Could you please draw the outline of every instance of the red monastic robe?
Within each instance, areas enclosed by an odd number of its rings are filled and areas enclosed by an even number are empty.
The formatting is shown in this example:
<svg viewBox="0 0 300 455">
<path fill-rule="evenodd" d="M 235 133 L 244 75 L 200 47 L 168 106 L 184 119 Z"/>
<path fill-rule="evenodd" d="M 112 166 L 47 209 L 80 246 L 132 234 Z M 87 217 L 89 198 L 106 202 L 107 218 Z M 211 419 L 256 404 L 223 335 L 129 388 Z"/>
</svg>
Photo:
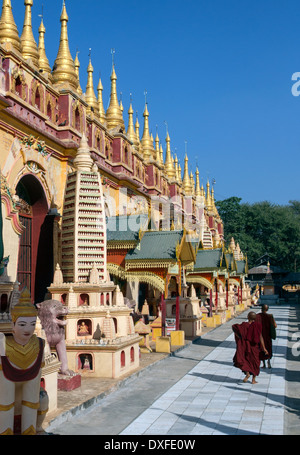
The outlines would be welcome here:
<svg viewBox="0 0 300 455">
<path fill-rule="evenodd" d="M 259 322 L 256 321 L 252 323 L 244 322 L 241 324 L 234 324 L 232 328 L 235 334 L 236 346 L 236 352 L 233 359 L 234 366 L 240 369 L 245 373 L 249 372 L 251 375 L 258 376 L 260 371 L 260 353 L 261 349 L 260 342 L 260 336 L 262 332 L 262 328 Z"/>
<path fill-rule="evenodd" d="M 266 349 L 268 352 L 267 356 L 263 351 L 260 354 L 260 356 L 261 360 L 270 359 L 272 358 L 272 346 L 271 331 L 271 327 L 272 315 L 265 313 L 260 312 L 262 313 L 258 313 L 255 320 L 260 322 L 262 326 L 262 334 L 264 341 Z"/>
</svg>

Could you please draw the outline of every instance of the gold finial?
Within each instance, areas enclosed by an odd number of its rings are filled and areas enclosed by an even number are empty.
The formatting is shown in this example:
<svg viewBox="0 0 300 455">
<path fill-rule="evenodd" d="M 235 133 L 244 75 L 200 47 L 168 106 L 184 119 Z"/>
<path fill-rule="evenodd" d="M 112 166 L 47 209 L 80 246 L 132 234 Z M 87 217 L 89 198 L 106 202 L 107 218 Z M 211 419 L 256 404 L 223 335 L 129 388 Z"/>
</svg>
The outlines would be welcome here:
<svg viewBox="0 0 300 455">
<path fill-rule="evenodd" d="M 114 128 L 119 127 L 125 128 L 122 112 L 118 101 L 117 92 L 117 86 L 116 84 L 117 78 L 115 70 L 114 59 L 115 50 L 113 48 L 111 51 L 113 60 L 111 78 L 110 76 L 111 82 L 111 86 L 110 103 L 108 108 L 106 112 L 107 126 L 109 130 Z"/>
<path fill-rule="evenodd" d="M 21 52 L 21 44 L 16 23 L 15 23 L 12 11 L 11 0 L 3 0 L 2 10 L 2 14 L 0 20 L 0 43 L 10 42 L 17 51 Z"/>
<path fill-rule="evenodd" d="M 146 159 L 148 159 L 152 157 L 154 153 L 153 145 L 153 141 L 151 139 L 149 131 L 149 114 L 147 104 L 147 100 L 145 100 L 145 107 L 143 115 L 144 117 L 144 128 L 143 135 L 141 141 L 142 148 L 144 157 Z M 147 94 L 145 90 L 145 98 Z"/>
<path fill-rule="evenodd" d="M 176 182 L 179 183 L 180 183 L 179 176 L 178 160 L 177 155 L 175 155 L 175 174 Z"/>
<path fill-rule="evenodd" d="M 137 142 L 136 132 L 134 126 L 133 120 L 133 116 L 134 112 L 132 106 L 132 101 L 131 99 L 128 113 L 128 125 L 127 134 L 128 138 L 132 141 L 134 146 L 138 145 Z"/>
<path fill-rule="evenodd" d="M 43 14 L 38 16 L 42 17 L 41 18 L 41 23 L 39 29 L 39 40 L 38 49 L 39 57 L 38 66 L 40 71 L 49 75 L 51 75 L 51 69 L 48 58 L 47 59 L 45 48 L 45 40 L 44 40 L 46 29 L 43 23 Z"/>
<path fill-rule="evenodd" d="M 197 167 L 196 172 L 196 179 L 195 196 L 197 197 L 201 196 L 200 182 L 199 177 L 199 172 Z"/>
<path fill-rule="evenodd" d="M 77 49 L 76 54 L 76 56 L 74 61 L 75 69 L 78 81 L 78 87 L 77 92 L 81 95 L 83 94 L 82 87 L 81 89 L 80 82 L 80 74 L 79 72 L 80 64 L 78 56 L 79 52 Z"/>
<path fill-rule="evenodd" d="M 173 165 L 173 162 L 171 154 L 170 141 L 170 137 L 169 135 L 167 122 L 165 122 L 166 127 L 167 131 L 166 142 L 166 156 L 164 166 L 167 177 L 172 180 L 175 178 L 175 169 Z"/>
<path fill-rule="evenodd" d="M 140 148 L 140 137 L 139 130 L 140 126 L 138 120 L 138 113 L 136 110 L 136 120 L 135 125 L 136 135 L 136 139 L 138 146 L 138 151 Z"/>
<path fill-rule="evenodd" d="M 195 193 L 195 183 L 192 171 L 190 174 L 190 178 L 191 192 L 193 196 Z"/>
<path fill-rule="evenodd" d="M 160 166 L 163 166 L 163 159 L 161 151 L 162 147 L 160 146 L 160 142 L 158 134 L 158 127 L 156 124 L 156 129 L 155 146 L 155 158 L 157 162 Z"/>
<path fill-rule="evenodd" d="M 189 175 L 188 166 L 188 158 L 186 154 L 185 157 L 184 174 L 183 176 L 182 187 L 186 194 L 188 195 L 192 194 L 192 190 L 191 183 Z"/>
<path fill-rule="evenodd" d="M 53 82 L 55 86 L 65 88 L 67 87 L 73 90 L 77 91 L 79 83 L 76 71 L 75 64 L 72 58 L 69 47 L 67 24 L 69 19 L 67 13 L 66 9 L 65 0 L 64 0 L 63 5 L 62 11 L 60 19 L 61 24 L 61 28 L 60 43 L 58 53 L 54 64 L 53 73 Z"/>
<path fill-rule="evenodd" d="M 158 131 L 158 127 L 156 124 L 156 130 L 155 145 L 155 150 L 159 152 L 160 147 L 159 145 L 160 139 L 159 141 Z"/>
<path fill-rule="evenodd" d="M 102 124 L 106 125 L 106 116 L 104 107 L 103 102 L 102 91 L 103 93 L 103 86 L 101 80 L 101 78 L 99 78 L 99 82 L 97 87 L 98 97 L 98 105 L 100 121 Z"/>
<path fill-rule="evenodd" d="M 160 145 L 160 163 L 162 167 L 164 167 L 164 163 L 163 152 L 163 148 L 161 143 Z"/>
<path fill-rule="evenodd" d="M 23 29 L 22 34 L 20 38 L 21 44 L 21 49 L 24 59 L 31 59 L 33 64 L 38 67 L 39 61 L 39 54 L 37 45 L 35 41 L 32 29 L 31 10 L 33 4 L 33 0 L 24 0 L 25 10 L 25 15 Z"/>
<path fill-rule="evenodd" d="M 94 70 L 91 61 L 91 50 L 90 48 L 89 57 L 89 62 L 87 70 L 88 75 L 87 82 L 85 97 L 85 100 L 89 107 L 89 111 L 94 111 L 95 115 L 99 116 L 99 108 L 97 99 L 94 91 L 93 76 L 93 72 Z"/>
<path fill-rule="evenodd" d="M 205 201 L 207 209 L 211 210 L 212 208 L 212 204 L 210 191 L 210 187 L 209 180 L 207 180 L 206 189 L 206 201 Z"/>
<path fill-rule="evenodd" d="M 211 192 L 211 204 L 213 211 L 215 215 L 218 215 L 218 213 L 215 203 L 214 190 L 214 186 L 213 188 L 214 180 L 213 182 Z"/>
<path fill-rule="evenodd" d="M 123 108 L 122 97 L 122 92 L 120 92 L 120 108 L 123 116 L 124 106 Z"/>
<path fill-rule="evenodd" d="M 181 176 L 182 174 L 182 170 L 179 162 L 178 164 L 178 171 L 179 183 L 182 184 L 182 176 Z"/>
</svg>

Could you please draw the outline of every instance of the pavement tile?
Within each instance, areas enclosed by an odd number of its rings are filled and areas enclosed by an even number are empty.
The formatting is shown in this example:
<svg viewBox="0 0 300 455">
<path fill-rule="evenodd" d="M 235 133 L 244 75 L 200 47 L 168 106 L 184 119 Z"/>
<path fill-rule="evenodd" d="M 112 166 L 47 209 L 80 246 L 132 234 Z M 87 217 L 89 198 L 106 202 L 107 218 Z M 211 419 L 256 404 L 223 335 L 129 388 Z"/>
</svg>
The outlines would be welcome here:
<svg viewBox="0 0 300 455">
<path fill-rule="evenodd" d="M 286 383 L 284 373 L 286 366 L 286 357 L 287 341 L 283 338 L 279 338 L 281 333 L 285 338 L 288 334 L 286 324 L 281 324 L 281 316 L 278 320 L 278 337 L 274 346 L 274 356 L 272 360 L 272 369 L 262 369 L 258 379 L 258 384 L 252 385 L 250 381 L 244 385 L 242 381 L 244 375 L 237 369 L 232 366 L 232 360 L 235 350 L 234 334 L 224 326 L 213 330 L 205 334 L 203 338 L 214 339 L 222 330 L 225 335 L 225 340 L 186 372 L 159 397 L 154 401 L 152 405 L 133 420 L 131 424 L 124 428 L 120 434 L 166 434 L 183 435 L 264 434 L 283 434 L 284 424 L 284 403 L 286 391 Z M 202 347 L 195 344 L 184 349 L 180 355 L 182 362 L 185 355 L 190 358 L 199 356 L 195 353 Z M 274 307 L 272 311 L 276 320 L 276 314 L 283 312 L 288 318 L 288 308 Z M 175 357 L 167 361 L 171 364 L 178 363 L 179 359 Z M 242 322 L 245 317 L 241 315 L 238 322 Z M 160 361 L 166 362 L 167 356 Z M 193 354 L 188 354 L 189 350 L 193 350 Z M 73 421 L 73 429 L 77 425 Z M 137 408 L 131 412 L 138 412 Z M 100 426 L 102 417 L 100 413 Z"/>
</svg>

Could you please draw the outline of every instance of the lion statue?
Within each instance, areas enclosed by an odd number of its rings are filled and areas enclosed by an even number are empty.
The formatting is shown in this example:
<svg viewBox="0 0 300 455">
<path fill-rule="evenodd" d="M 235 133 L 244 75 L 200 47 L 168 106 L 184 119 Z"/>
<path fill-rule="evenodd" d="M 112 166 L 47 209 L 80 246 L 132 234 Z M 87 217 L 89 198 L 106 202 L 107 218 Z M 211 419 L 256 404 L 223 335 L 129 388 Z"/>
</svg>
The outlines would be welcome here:
<svg viewBox="0 0 300 455">
<path fill-rule="evenodd" d="M 68 369 L 68 365 L 65 338 L 65 327 L 67 323 L 64 317 L 68 314 L 68 310 L 59 300 L 47 300 L 36 305 L 38 309 L 38 315 L 46 335 L 49 346 L 56 349 L 59 360 L 61 362 L 60 373 L 63 375 L 72 376 L 76 373 Z"/>
</svg>

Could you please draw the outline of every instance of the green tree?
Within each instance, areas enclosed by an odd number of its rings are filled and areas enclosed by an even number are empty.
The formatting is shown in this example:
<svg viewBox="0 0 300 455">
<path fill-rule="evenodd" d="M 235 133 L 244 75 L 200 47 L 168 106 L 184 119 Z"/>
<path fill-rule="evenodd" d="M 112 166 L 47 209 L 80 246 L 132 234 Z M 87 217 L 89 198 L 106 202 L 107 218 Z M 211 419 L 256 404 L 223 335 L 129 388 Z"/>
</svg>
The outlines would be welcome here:
<svg viewBox="0 0 300 455">
<path fill-rule="evenodd" d="M 288 205 L 281 206 L 265 201 L 253 204 L 241 203 L 241 198 L 236 197 L 232 197 L 223 201 L 217 201 L 216 206 L 223 221 L 224 225 L 224 237 L 227 246 L 233 236 L 236 243 L 239 243 L 241 250 L 247 255 L 249 267 L 253 267 L 257 259 L 266 253 L 273 257 L 277 264 L 288 270 L 295 271 L 300 270 L 300 201 L 290 201 Z"/>
</svg>

